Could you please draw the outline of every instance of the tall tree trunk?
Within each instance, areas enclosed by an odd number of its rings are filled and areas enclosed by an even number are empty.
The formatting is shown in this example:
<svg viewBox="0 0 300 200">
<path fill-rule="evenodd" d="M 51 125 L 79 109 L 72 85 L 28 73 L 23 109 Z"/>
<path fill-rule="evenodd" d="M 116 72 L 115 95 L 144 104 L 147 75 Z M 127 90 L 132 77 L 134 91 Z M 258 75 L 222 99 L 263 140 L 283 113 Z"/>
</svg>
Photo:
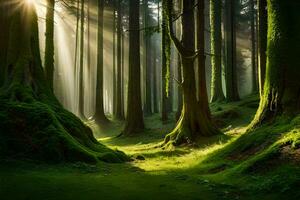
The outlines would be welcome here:
<svg viewBox="0 0 300 200">
<path fill-rule="evenodd" d="M 97 72 L 96 93 L 96 105 L 95 118 L 98 123 L 104 123 L 108 122 L 108 120 L 104 112 L 104 103 L 103 78 L 103 25 L 104 17 L 103 19 L 104 11 L 104 0 L 98 0 L 98 32 L 97 53 Z"/>
<path fill-rule="evenodd" d="M 226 90 L 226 97 L 227 101 L 235 101 L 239 100 L 238 86 L 237 79 L 237 75 L 236 54 L 236 14 L 235 10 L 236 6 L 235 7 L 236 3 L 237 2 L 229 0 L 225 0 L 225 13 L 226 11 L 225 26 L 226 30 L 225 30 L 226 62 L 225 68 Z"/>
<path fill-rule="evenodd" d="M 263 94 L 263 91 L 265 78 L 266 68 L 266 60 L 267 40 L 267 28 L 268 24 L 267 5 L 267 0 L 258 0 L 258 27 L 259 31 L 258 36 L 258 48 L 259 50 L 258 55 L 258 67 L 259 85 L 260 95 L 262 98 Z"/>
<path fill-rule="evenodd" d="M 182 84 L 182 65 L 180 55 L 180 53 L 178 53 L 177 56 L 177 72 L 178 76 L 177 78 L 178 84 L 177 88 L 178 92 L 178 100 L 176 116 L 175 115 L 177 121 L 180 117 L 182 109 L 183 104 L 182 91 L 181 82 Z M 177 20 L 176 23 L 176 36 L 181 39 L 181 24 L 179 20 Z M 182 2 L 181 0 L 177 0 L 178 6 L 177 10 L 178 9 L 180 12 L 182 9 Z"/>
<path fill-rule="evenodd" d="M 211 97 L 210 101 L 213 102 L 223 101 L 225 99 L 222 87 L 222 35 L 221 24 L 222 6 L 222 2 L 217 0 L 210 0 L 210 16 L 211 38 L 211 51 L 212 55 L 211 59 L 212 67 L 211 90 Z"/>
<path fill-rule="evenodd" d="M 205 117 L 210 120 L 211 116 L 210 115 L 210 111 L 208 105 L 208 99 L 206 81 L 206 70 L 205 63 L 206 59 L 205 52 L 205 12 L 204 14 L 205 8 L 205 0 L 198 0 L 197 11 L 197 20 L 196 18 L 197 26 L 197 39 L 198 59 L 198 84 L 199 82 L 198 89 L 198 99 L 200 106 L 201 111 L 206 115 Z"/>
<path fill-rule="evenodd" d="M 81 15 L 80 19 L 81 23 L 80 32 L 80 55 L 79 74 L 79 115 L 81 119 L 86 120 L 86 118 L 84 112 L 84 69 L 83 71 L 84 65 L 84 31 L 85 25 L 84 27 L 85 19 L 85 13 L 84 8 L 85 4 L 85 0 L 81 0 Z"/>
<path fill-rule="evenodd" d="M 46 30 L 45 37 L 46 35 L 45 48 L 45 52 L 44 63 L 46 79 L 48 80 L 50 88 L 53 92 L 53 84 L 54 64 L 54 14 L 55 4 L 55 0 L 47 0 L 47 4 L 46 23 Z"/>
<path fill-rule="evenodd" d="M 140 54 L 140 43 L 139 20 L 139 0 L 130 0 L 129 3 L 129 46 L 129 69 L 128 92 L 127 115 L 126 121 L 125 128 L 123 132 L 124 135 L 132 135 L 143 131 L 144 127 L 144 121 L 142 108 L 141 91 L 141 81 Z"/>
<path fill-rule="evenodd" d="M 299 22 L 300 15 L 297 4 L 294 0 L 268 0 L 268 28 L 267 63 L 266 76 L 264 88 L 264 93 L 261 99 L 260 105 L 255 117 L 250 127 L 255 127 L 265 123 L 271 122 L 275 118 L 280 115 L 293 116 L 300 113 L 300 83 L 299 79 L 300 75 L 299 59 L 298 59 L 300 52 L 300 20 Z"/>
<path fill-rule="evenodd" d="M 162 88 L 161 93 L 162 97 L 161 108 L 161 117 L 163 122 L 167 121 L 168 119 L 168 104 L 169 92 L 170 88 L 169 88 L 170 68 L 170 57 L 171 53 L 169 33 L 167 10 L 167 0 L 163 0 L 163 6 L 162 27 L 162 77 Z"/>
<path fill-rule="evenodd" d="M 151 17 L 149 11 L 148 4 L 148 0 L 143 0 L 144 20 L 144 27 L 145 31 L 144 38 L 144 60 L 146 71 L 146 95 L 144 109 L 145 114 L 151 114 L 152 112 L 152 105 L 151 86 L 151 72 L 152 74 L 151 67 L 151 50 L 150 52 L 151 45 L 150 41 L 151 35 L 150 31 L 148 30 L 150 25 L 149 21 Z"/>
<path fill-rule="evenodd" d="M 113 23 L 112 28 L 113 28 L 112 32 L 113 40 L 113 59 L 113 68 L 112 72 L 113 78 L 113 106 L 112 104 L 113 117 L 116 117 L 117 97 L 117 86 L 116 69 L 116 0 L 112 0 L 113 2 Z"/>
<path fill-rule="evenodd" d="M 122 40 L 121 42 L 122 28 L 122 21 L 121 4 L 121 0 L 118 0 L 117 5 L 117 67 L 116 74 L 117 78 L 116 83 L 117 83 L 116 88 L 116 100 L 115 115 L 116 119 L 121 120 L 125 119 L 122 113 L 122 99 L 121 95 L 122 91 L 121 81 L 122 77 L 122 70 L 121 72 L 122 64 L 122 60 L 121 62 L 122 56 L 122 50 L 121 46 Z"/>
<path fill-rule="evenodd" d="M 153 71 L 153 111 L 154 113 L 158 113 L 159 112 L 158 105 L 158 100 L 157 93 L 158 89 L 156 88 L 158 88 L 157 79 L 158 76 L 157 71 L 157 52 L 156 45 L 154 45 L 154 47 L 152 51 L 153 51 L 153 62 L 152 60 L 153 66 L 152 65 Z"/>
<path fill-rule="evenodd" d="M 255 7 L 254 0 L 250 0 L 250 5 L 251 29 L 251 50 L 252 48 L 251 55 L 252 75 L 252 92 L 255 93 L 258 91 L 257 73 L 256 55 L 256 38 L 255 21 L 256 20 Z"/>
<path fill-rule="evenodd" d="M 183 81 L 182 85 L 183 93 L 183 107 L 182 111 L 181 116 L 175 128 L 171 133 L 166 136 L 164 143 L 166 145 L 179 145 L 183 143 L 190 143 L 196 140 L 200 136 L 210 136 L 219 133 L 219 132 L 212 124 L 209 118 L 207 118 L 207 109 L 203 107 L 204 103 L 197 100 L 197 96 L 195 76 L 194 63 L 194 59 L 196 55 L 195 48 L 195 27 L 194 12 L 193 8 L 195 4 L 195 0 L 187 1 L 183 1 L 182 28 L 182 42 L 179 41 L 173 32 L 172 27 L 172 17 L 173 4 L 172 0 L 168 0 L 168 23 L 170 31 L 170 35 L 174 43 L 181 55 L 182 65 L 183 71 Z M 200 12 L 203 9 L 199 9 Z"/>
</svg>

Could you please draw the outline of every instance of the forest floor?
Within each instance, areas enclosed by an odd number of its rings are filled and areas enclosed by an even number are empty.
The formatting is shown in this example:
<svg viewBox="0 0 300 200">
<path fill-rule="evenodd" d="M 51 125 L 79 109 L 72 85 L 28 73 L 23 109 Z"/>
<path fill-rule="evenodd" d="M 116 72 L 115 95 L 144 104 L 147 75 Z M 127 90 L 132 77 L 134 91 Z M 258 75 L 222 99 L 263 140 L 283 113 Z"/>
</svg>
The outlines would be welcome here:
<svg viewBox="0 0 300 200">
<path fill-rule="evenodd" d="M 25 162 L 20 163 L 16 166 L 15 162 L 6 162 L 0 165 L 0 199 L 44 199 L 65 199 L 147 199 L 151 200 L 156 199 L 255 199 L 297 199 L 295 189 L 299 187 L 298 177 L 300 177 L 299 165 L 284 165 L 279 168 L 270 169 L 263 173 L 242 173 L 237 172 L 244 165 L 236 161 L 236 156 L 229 162 L 234 166 L 227 170 L 229 164 L 219 163 L 222 158 L 218 153 L 232 144 L 243 135 L 257 108 L 258 102 L 257 97 L 251 97 L 244 101 L 228 104 L 215 104 L 210 106 L 215 120 L 225 134 L 209 138 L 200 138 L 195 144 L 164 150 L 157 146 L 163 141 L 164 137 L 174 126 L 175 121 L 171 120 L 165 124 L 161 124 L 158 114 L 145 118 L 147 130 L 138 136 L 126 138 L 122 137 L 116 137 L 122 129 L 123 122 L 115 122 L 108 128 L 99 127 L 92 122 L 87 123 L 92 127 L 98 140 L 111 148 L 121 150 L 132 157 L 132 161 L 124 164 L 115 164 L 99 163 L 95 166 L 82 163 L 54 165 L 37 164 Z M 291 177 L 281 177 L 291 173 Z M 175 118 L 170 115 L 170 119 Z M 218 161 L 209 161 L 214 159 Z"/>
</svg>

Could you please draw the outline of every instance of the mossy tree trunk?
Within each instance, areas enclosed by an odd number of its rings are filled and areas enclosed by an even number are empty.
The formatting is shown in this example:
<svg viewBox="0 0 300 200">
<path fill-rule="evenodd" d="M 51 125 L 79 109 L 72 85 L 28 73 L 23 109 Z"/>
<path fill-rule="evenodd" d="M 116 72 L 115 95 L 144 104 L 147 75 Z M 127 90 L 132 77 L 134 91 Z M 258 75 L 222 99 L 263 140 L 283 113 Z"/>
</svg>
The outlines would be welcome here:
<svg viewBox="0 0 300 200">
<path fill-rule="evenodd" d="M 162 3 L 163 7 L 162 14 L 162 28 L 161 26 L 162 32 L 162 51 L 161 49 L 162 57 L 162 74 L 161 78 L 162 78 L 161 103 L 161 118 L 164 123 L 168 120 L 168 107 L 169 89 L 170 63 L 171 49 L 170 42 L 168 22 L 167 9 L 168 4 L 167 3 L 168 0 L 163 0 Z"/>
<path fill-rule="evenodd" d="M 258 72 L 259 86 L 260 96 L 263 96 L 263 90 L 265 77 L 266 67 L 266 63 L 267 39 L 267 30 L 268 24 L 267 5 L 267 0 L 258 0 L 258 52 Z"/>
<path fill-rule="evenodd" d="M 168 23 L 170 31 L 170 35 L 181 56 L 182 63 L 183 83 L 182 81 L 183 102 L 183 106 L 180 118 L 176 126 L 172 132 L 166 136 L 164 143 L 166 145 L 179 145 L 185 143 L 190 143 L 194 141 L 201 136 L 210 136 L 219 133 L 217 129 L 213 125 L 211 121 L 207 116 L 207 111 L 209 108 L 204 108 L 204 103 L 197 100 L 197 96 L 195 75 L 194 64 L 194 60 L 196 56 L 195 49 L 195 30 L 194 9 L 195 2 L 194 0 L 188 1 L 183 1 L 182 22 L 182 41 L 180 42 L 177 38 L 173 32 L 172 27 L 172 18 L 173 2 L 172 0 L 168 0 Z"/>
<path fill-rule="evenodd" d="M 236 7 L 236 2 L 231 0 L 225 0 L 225 13 L 226 11 L 225 17 L 226 17 L 224 21 L 225 25 L 225 35 L 226 57 L 225 69 L 226 91 L 226 100 L 229 101 L 235 101 L 239 100 L 238 86 L 237 79 L 237 74 L 236 53 L 236 11 L 235 13 Z"/>
<path fill-rule="evenodd" d="M 225 98 L 222 87 L 222 55 L 222 41 L 221 20 L 222 6 L 222 2 L 218 0 L 210 0 L 210 16 L 211 38 L 211 51 L 212 55 L 211 59 L 212 67 L 211 91 L 211 97 L 210 102 L 216 102 L 225 100 Z"/>
<path fill-rule="evenodd" d="M 9 0 L 2 0 L 0 3 L 0 10 L 5 12 L 0 14 L 0 22 L 6 22 L 5 27 L 2 31 L 4 36 L 8 38 L 7 43 L 0 39 L 0 49 L 4 52 L 4 56 L 0 63 L 0 69 L 6 68 L 4 75 L 6 80 L 4 85 L 0 88 L 0 127 L 1 131 L 0 138 L 0 159 L 31 159 L 49 162 L 63 162 L 67 161 L 72 162 L 80 161 L 89 162 L 96 162 L 100 160 L 115 162 L 119 162 L 127 158 L 124 154 L 110 150 L 101 144 L 94 138 L 91 130 L 86 126 L 74 115 L 63 108 L 54 95 L 49 86 L 42 67 L 40 56 L 37 16 L 33 5 L 24 4 L 22 0 L 12 2 Z"/>
<path fill-rule="evenodd" d="M 299 20 L 300 16 L 298 3 L 292 0 L 268 0 L 268 30 L 267 61 L 266 76 L 264 88 L 264 94 L 261 100 L 259 108 L 253 121 L 250 127 L 255 127 L 261 124 L 270 122 L 279 115 L 293 116 L 300 113 L 300 83 L 299 79 L 300 75 L 300 69 L 298 57 L 300 53 L 300 22 Z"/>
<path fill-rule="evenodd" d="M 125 135 L 133 135 L 138 133 L 144 130 L 144 121 L 142 108 L 141 91 L 141 80 L 140 57 L 140 42 L 139 19 L 139 0 L 130 0 L 129 3 L 129 63 L 129 67 L 128 90 L 127 114 L 125 127 L 123 133 Z"/>
<path fill-rule="evenodd" d="M 96 103 L 95 120 L 100 123 L 107 123 L 108 121 L 107 117 L 105 116 L 104 109 L 104 105 L 103 100 L 104 102 L 103 94 L 104 96 L 103 87 L 103 28 L 104 4 L 104 0 L 98 0 L 98 32 L 97 53 L 97 73 L 96 94 Z"/>
<path fill-rule="evenodd" d="M 45 37 L 46 35 L 45 48 L 45 56 L 44 65 L 46 78 L 48 81 L 49 85 L 53 92 L 53 85 L 54 65 L 54 14 L 55 4 L 55 0 L 47 0 L 47 4 L 46 23 L 46 30 Z"/>
</svg>

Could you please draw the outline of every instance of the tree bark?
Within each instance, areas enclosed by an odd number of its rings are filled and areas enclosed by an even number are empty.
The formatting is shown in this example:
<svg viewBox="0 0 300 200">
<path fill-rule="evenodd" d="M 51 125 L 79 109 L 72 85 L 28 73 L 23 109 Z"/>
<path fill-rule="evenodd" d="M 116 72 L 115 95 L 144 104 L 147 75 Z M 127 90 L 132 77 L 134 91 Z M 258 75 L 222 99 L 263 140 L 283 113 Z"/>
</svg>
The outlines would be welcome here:
<svg viewBox="0 0 300 200">
<path fill-rule="evenodd" d="M 133 135 L 138 133 L 144 130 L 144 121 L 142 108 L 141 91 L 141 86 L 140 51 L 140 43 L 139 20 L 139 0 L 130 0 L 129 3 L 129 46 L 129 67 L 128 90 L 128 96 L 127 111 L 127 115 L 125 127 L 123 133 L 125 135 Z"/>
<path fill-rule="evenodd" d="M 226 60 L 225 70 L 226 88 L 226 100 L 230 102 L 231 101 L 238 101 L 239 99 L 238 87 L 237 78 L 236 52 L 236 24 L 235 1 L 227 0 L 225 0 L 225 11 L 226 13 L 225 24 L 226 32 L 225 30 Z"/>
<path fill-rule="evenodd" d="M 98 32 L 97 53 L 97 72 L 96 93 L 96 105 L 95 118 L 98 123 L 107 123 L 108 121 L 107 117 L 105 116 L 104 109 L 104 99 L 103 94 L 104 96 L 103 85 L 103 26 L 104 4 L 104 0 L 98 0 Z"/>
<path fill-rule="evenodd" d="M 258 60 L 258 64 L 259 88 L 261 98 L 263 95 L 263 91 L 265 78 L 267 59 L 266 53 L 267 47 L 267 31 L 268 23 L 267 4 L 267 0 L 258 0 L 258 47 L 259 51 Z"/>
<path fill-rule="evenodd" d="M 211 51 L 212 55 L 211 59 L 212 67 L 211 90 L 211 97 L 210 102 L 217 102 L 225 100 L 225 98 L 222 87 L 222 39 L 221 22 L 222 6 L 222 2 L 217 0 L 210 0 L 210 16 L 211 38 Z"/>
<path fill-rule="evenodd" d="M 300 16 L 296 2 L 292 0 L 280 1 L 282 0 L 268 0 L 268 25 L 267 66 L 263 97 L 261 99 L 260 105 L 255 117 L 251 125 L 252 128 L 268 122 L 272 122 L 278 116 L 284 115 L 290 117 L 299 114 L 300 110 L 300 84 L 299 80 L 300 74 L 299 60 L 298 57 L 300 53 L 300 22 L 299 20 Z"/>
<path fill-rule="evenodd" d="M 80 21 L 81 25 L 80 30 L 80 55 L 79 74 L 79 117 L 84 120 L 86 120 L 86 118 L 84 112 L 84 69 L 83 71 L 84 65 L 84 31 L 85 25 L 84 27 L 85 19 L 84 21 L 85 15 L 84 7 L 85 3 L 85 0 L 81 0 L 81 12 Z"/>
<path fill-rule="evenodd" d="M 121 42 L 122 28 L 122 19 L 121 4 L 121 0 L 118 0 L 117 5 L 117 67 L 116 74 L 117 78 L 116 83 L 116 102 L 115 115 L 116 119 L 121 120 L 125 119 L 124 118 L 124 116 L 122 112 L 122 95 L 121 97 L 122 89 L 121 83 L 122 75 L 121 67 L 122 63 L 122 50 L 121 46 L 122 40 Z"/>
<path fill-rule="evenodd" d="M 257 93 L 258 91 L 257 70 L 256 57 L 256 37 L 255 22 L 256 18 L 255 11 L 255 7 L 254 0 L 250 0 L 249 4 L 250 8 L 251 26 L 251 50 L 252 48 L 251 55 L 252 75 L 252 91 L 253 93 Z"/>
<path fill-rule="evenodd" d="M 162 88 L 161 93 L 162 97 L 161 108 L 161 118 L 164 123 L 168 120 L 168 104 L 169 92 L 170 88 L 169 88 L 170 68 L 170 56 L 171 52 L 170 43 L 168 22 L 167 9 L 167 0 L 163 0 L 163 8 L 162 13 L 163 11 L 162 20 L 162 52 L 161 50 L 162 56 L 162 77 L 161 75 L 162 81 Z"/>
</svg>

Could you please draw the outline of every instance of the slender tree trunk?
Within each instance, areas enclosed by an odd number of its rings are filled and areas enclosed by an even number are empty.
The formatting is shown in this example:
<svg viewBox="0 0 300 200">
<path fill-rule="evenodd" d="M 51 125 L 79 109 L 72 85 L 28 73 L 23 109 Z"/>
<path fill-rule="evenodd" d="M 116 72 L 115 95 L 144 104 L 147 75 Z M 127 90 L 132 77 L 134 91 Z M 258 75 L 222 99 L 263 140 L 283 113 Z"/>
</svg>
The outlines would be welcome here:
<svg viewBox="0 0 300 200">
<path fill-rule="evenodd" d="M 121 37 L 122 43 L 122 57 L 121 61 L 122 59 L 121 66 L 122 66 L 121 73 L 121 108 L 122 118 L 125 119 L 125 99 L 124 95 L 125 89 L 125 82 L 124 78 L 125 72 L 124 74 L 125 68 L 125 45 L 124 47 L 125 43 L 125 36 L 123 32 L 123 28 L 122 31 L 122 39 Z"/>
<path fill-rule="evenodd" d="M 210 15 L 211 37 L 211 51 L 212 55 L 211 59 L 212 67 L 211 90 L 211 97 L 210 101 L 213 102 L 223 101 L 225 99 L 222 87 L 222 35 L 221 24 L 222 6 L 222 2 L 217 0 L 210 0 Z"/>
<path fill-rule="evenodd" d="M 205 0 L 198 0 L 197 11 L 197 20 L 196 18 L 197 24 L 197 39 L 198 59 L 198 84 L 199 82 L 198 89 L 198 100 L 201 108 L 200 109 L 206 114 L 205 118 L 209 119 L 211 118 L 210 113 L 210 111 L 208 105 L 208 99 L 206 81 L 206 73 L 205 62 L 206 58 L 205 53 L 205 17 L 204 13 L 205 7 Z"/>
<path fill-rule="evenodd" d="M 152 65 L 153 69 L 153 111 L 154 113 L 158 113 L 159 111 L 158 107 L 158 103 L 157 90 L 158 92 L 157 78 L 158 74 L 157 73 L 157 52 L 156 45 L 154 45 L 153 52 L 153 67 Z"/>
<path fill-rule="evenodd" d="M 226 14 L 225 25 L 226 29 L 225 33 L 226 49 L 226 63 L 225 68 L 226 90 L 226 97 L 227 101 L 235 101 L 239 100 L 238 86 L 237 79 L 237 75 L 236 54 L 236 19 L 235 6 L 236 2 L 234 1 L 229 0 L 225 0 L 225 10 Z"/>
<path fill-rule="evenodd" d="M 140 43 L 139 20 L 139 0 L 130 0 L 129 3 L 129 46 L 129 69 L 128 92 L 127 115 L 126 121 L 125 128 L 123 132 L 124 135 L 132 135 L 143 131 L 144 127 L 144 121 L 142 108 L 141 91 L 141 86 L 140 51 Z"/>
<path fill-rule="evenodd" d="M 103 79 L 103 25 L 104 17 L 103 19 L 104 11 L 104 0 L 98 0 L 98 32 L 97 53 L 97 72 L 96 93 L 96 105 L 95 118 L 98 123 L 104 123 L 108 122 L 108 120 L 105 115 L 104 110 L 104 105 L 103 100 L 104 102 Z"/>
<path fill-rule="evenodd" d="M 113 76 L 113 106 L 112 104 L 113 117 L 116 117 L 117 97 L 117 86 L 116 69 L 116 0 L 112 0 L 113 2 L 113 23 L 112 28 L 113 28 L 112 32 L 113 40 L 113 59 L 113 72 L 112 70 Z"/>
<path fill-rule="evenodd" d="M 259 108 L 253 121 L 250 127 L 255 127 L 265 123 L 271 122 L 278 116 L 284 115 L 289 117 L 294 116 L 300 113 L 300 83 L 299 79 L 300 75 L 299 59 L 298 59 L 300 52 L 300 20 L 299 22 L 300 15 L 298 5 L 294 0 L 268 0 L 268 30 L 267 61 L 266 76 L 263 96 L 262 96 Z"/>
<path fill-rule="evenodd" d="M 162 27 L 162 77 L 162 89 L 161 93 L 162 97 L 161 108 L 161 117 L 163 122 L 167 121 L 168 119 L 168 104 L 169 92 L 170 88 L 169 88 L 170 68 L 170 55 L 171 53 L 169 33 L 168 27 L 167 4 L 167 0 L 163 0 L 163 6 Z"/>
<path fill-rule="evenodd" d="M 254 0 L 250 0 L 250 6 L 251 24 L 251 50 L 252 48 L 251 55 L 252 75 L 252 91 L 253 93 L 257 93 L 258 91 L 257 72 L 256 55 L 256 38 L 255 21 L 256 17 L 255 12 L 255 7 Z"/>
<path fill-rule="evenodd" d="M 177 76 L 178 84 L 177 88 L 178 92 L 178 102 L 176 115 L 176 119 L 177 121 L 180 117 L 182 109 L 183 104 L 182 91 L 181 82 L 182 84 L 182 66 L 180 53 L 178 53 L 177 58 L 177 68 L 178 78 Z M 180 29 L 181 24 L 179 20 L 177 20 L 176 25 L 176 36 L 181 39 L 181 27 Z M 181 0 L 177 0 L 178 6 L 178 10 L 181 11 L 182 9 L 182 2 Z"/>
<path fill-rule="evenodd" d="M 116 74 L 117 78 L 116 83 L 117 83 L 116 88 L 116 100 L 115 115 L 116 119 L 121 120 L 125 119 L 124 118 L 124 116 L 122 114 L 122 99 L 121 95 L 122 91 L 121 81 L 122 75 L 121 69 L 122 61 L 121 62 L 122 54 L 121 43 L 122 43 L 121 39 L 122 31 L 121 26 L 122 28 L 122 21 L 121 4 L 121 0 L 118 0 L 117 3 L 117 67 Z"/>
<path fill-rule="evenodd" d="M 152 105 L 151 86 L 151 53 L 150 48 L 151 42 L 150 44 L 151 32 L 150 34 L 148 28 L 150 25 L 149 21 L 151 17 L 149 11 L 148 4 L 148 0 L 143 0 L 143 4 L 144 8 L 143 7 L 144 13 L 144 26 L 145 30 L 144 39 L 144 53 L 145 53 L 144 57 L 145 61 L 144 60 L 146 71 L 146 97 L 145 101 L 144 110 L 145 114 L 151 114 L 152 112 Z"/>
<path fill-rule="evenodd" d="M 195 4 L 194 0 L 187 1 L 183 1 L 182 30 L 182 43 L 178 40 L 173 32 L 172 27 L 172 15 L 173 5 L 172 0 L 169 0 L 168 3 L 168 23 L 170 31 L 170 35 L 174 43 L 181 55 L 182 65 L 183 71 L 183 81 L 182 85 L 183 93 L 183 107 L 182 111 L 181 116 L 175 128 L 171 133 L 166 136 L 164 143 L 166 145 L 179 145 L 183 143 L 190 143 L 196 140 L 200 136 L 210 136 L 219 133 L 219 132 L 213 125 L 211 121 L 207 116 L 207 112 L 208 108 L 204 108 L 204 103 L 197 100 L 197 96 L 195 76 L 194 63 L 194 58 L 196 54 L 195 50 L 195 26 L 194 13 L 193 8 Z M 200 13 L 202 9 L 198 7 Z"/>
<path fill-rule="evenodd" d="M 54 14 L 55 4 L 55 0 L 47 0 L 47 4 L 46 23 L 46 30 L 45 37 L 46 35 L 45 48 L 45 52 L 44 63 L 46 79 L 48 80 L 50 88 L 53 92 L 53 85 L 54 65 Z"/>
<path fill-rule="evenodd" d="M 79 115 L 81 119 L 86 120 L 86 118 L 84 112 L 84 69 L 83 71 L 84 65 L 84 33 L 85 25 L 84 27 L 85 19 L 84 21 L 85 15 L 84 7 L 85 3 L 85 0 L 81 0 L 81 15 L 80 19 L 81 23 L 80 32 L 80 55 L 79 74 Z"/>
<path fill-rule="evenodd" d="M 267 0 L 258 0 L 258 27 L 259 31 L 258 36 L 258 52 L 258 67 L 259 85 L 260 95 L 262 98 L 263 94 L 263 91 L 265 78 L 266 68 L 266 62 L 267 38 L 268 15 L 267 14 Z"/>
</svg>

